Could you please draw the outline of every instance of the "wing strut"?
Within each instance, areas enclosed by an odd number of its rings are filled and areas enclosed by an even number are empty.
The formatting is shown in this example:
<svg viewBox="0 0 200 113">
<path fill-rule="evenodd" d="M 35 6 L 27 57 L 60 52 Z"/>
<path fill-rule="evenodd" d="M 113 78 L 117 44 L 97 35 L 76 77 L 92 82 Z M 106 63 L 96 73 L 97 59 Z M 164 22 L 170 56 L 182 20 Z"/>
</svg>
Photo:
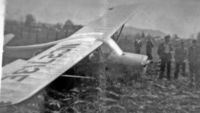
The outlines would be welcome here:
<svg viewBox="0 0 200 113">
<path fill-rule="evenodd" d="M 120 31 L 117 37 L 116 38 L 116 42 L 118 42 L 123 29 L 125 25 L 124 23 L 120 29 Z"/>
<path fill-rule="evenodd" d="M 85 79 L 94 79 L 96 78 L 86 76 L 82 76 L 74 75 L 60 75 L 63 77 L 72 78 Z"/>
</svg>

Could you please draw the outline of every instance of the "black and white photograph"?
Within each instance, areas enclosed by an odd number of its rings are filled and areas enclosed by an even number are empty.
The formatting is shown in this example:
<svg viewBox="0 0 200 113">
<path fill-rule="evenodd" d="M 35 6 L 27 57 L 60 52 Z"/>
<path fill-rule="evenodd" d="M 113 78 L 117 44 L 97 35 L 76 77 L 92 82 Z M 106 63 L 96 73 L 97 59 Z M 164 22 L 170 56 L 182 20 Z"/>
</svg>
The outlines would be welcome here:
<svg viewBox="0 0 200 113">
<path fill-rule="evenodd" d="M 0 113 L 200 113 L 200 0 L 1 0 L 4 8 L 2 8 L 3 16 L 3 22 L 1 31 L 3 34 L 1 59 L 0 94 Z"/>
</svg>

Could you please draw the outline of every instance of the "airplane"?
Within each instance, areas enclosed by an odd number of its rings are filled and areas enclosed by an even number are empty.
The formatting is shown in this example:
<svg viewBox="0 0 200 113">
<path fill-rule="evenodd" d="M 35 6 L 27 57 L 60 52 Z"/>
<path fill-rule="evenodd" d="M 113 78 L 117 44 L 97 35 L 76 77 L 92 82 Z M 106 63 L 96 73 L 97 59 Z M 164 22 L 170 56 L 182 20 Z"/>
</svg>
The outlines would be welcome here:
<svg viewBox="0 0 200 113">
<path fill-rule="evenodd" d="M 16 47 L 18 50 L 22 50 L 26 47 L 29 49 L 33 49 L 37 51 L 41 49 L 48 48 L 48 49 L 34 56 L 28 56 L 32 58 L 27 59 L 29 60 L 20 59 L 20 55 L 17 60 L 10 63 L 4 66 L 3 69 L 1 89 L 0 102 L 0 106 L 11 105 L 19 104 L 28 99 L 44 88 L 76 64 L 89 55 L 98 48 L 104 45 L 112 50 L 109 56 L 115 62 L 130 65 L 136 65 L 143 66 L 148 64 L 147 56 L 143 55 L 125 52 L 123 51 L 111 37 L 118 29 L 122 26 L 133 16 L 134 12 L 133 8 L 136 6 L 132 5 L 124 5 L 115 7 L 108 11 L 101 17 L 91 22 L 87 25 L 82 28 L 72 35 L 64 39 L 57 41 L 43 44 L 26 46 L 22 46 Z M 63 75 L 67 76 L 71 77 L 71 75 Z"/>
</svg>

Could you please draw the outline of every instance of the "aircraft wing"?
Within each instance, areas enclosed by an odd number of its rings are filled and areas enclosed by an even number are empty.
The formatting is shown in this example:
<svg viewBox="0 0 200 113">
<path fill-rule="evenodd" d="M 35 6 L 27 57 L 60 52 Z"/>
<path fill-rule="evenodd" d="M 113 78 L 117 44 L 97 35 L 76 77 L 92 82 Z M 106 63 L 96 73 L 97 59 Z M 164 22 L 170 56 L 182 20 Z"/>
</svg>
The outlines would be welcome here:
<svg viewBox="0 0 200 113">
<path fill-rule="evenodd" d="M 8 64 L 3 67 L 3 71 L 2 78 L 6 76 L 6 73 L 10 73 L 14 72 L 19 69 L 27 63 L 27 61 L 20 59 L 19 59 L 15 60 L 15 61 Z M 11 67 L 12 67 L 12 68 L 11 69 Z"/>
<path fill-rule="evenodd" d="M 67 70 L 72 67 L 82 59 L 88 55 L 93 51 L 99 47 L 103 43 L 100 39 L 106 38 L 111 36 L 115 31 L 127 21 L 130 16 L 132 16 L 133 10 L 133 6 L 132 5 L 128 6 L 121 6 L 117 7 L 112 10 L 107 12 L 104 16 L 90 23 L 86 26 L 77 32 L 73 35 L 52 47 L 48 49 L 34 57 L 30 59 L 22 66 L 14 72 L 10 72 L 3 69 L 4 73 L 3 74 L 1 92 L 0 99 L 0 103 L 9 104 L 16 104 L 21 102 L 29 98 L 35 94 L 46 86 L 58 77 Z M 12 68 L 17 65 L 11 65 L 6 68 Z"/>
</svg>

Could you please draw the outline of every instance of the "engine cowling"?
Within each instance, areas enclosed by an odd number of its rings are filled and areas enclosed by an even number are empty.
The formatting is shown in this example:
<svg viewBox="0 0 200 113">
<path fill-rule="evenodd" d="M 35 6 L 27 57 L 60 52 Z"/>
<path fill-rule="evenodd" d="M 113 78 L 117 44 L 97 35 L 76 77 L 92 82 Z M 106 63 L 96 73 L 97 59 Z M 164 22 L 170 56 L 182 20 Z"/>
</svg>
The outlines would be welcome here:
<svg viewBox="0 0 200 113">
<path fill-rule="evenodd" d="M 135 67 L 145 66 L 149 63 L 148 58 L 146 55 L 137 54 L 125 52 L 124 51 L 122 55 L 118 55 L 114 53 L 113 53 L 109 56 L 108 60 L 112 62 L 119 63 L 127 65 L 137 66 Z"/>
<path fill-rule="evenodd" d="M 149 63 L 148 58 L 146 55 L 136 54 L 135 53 L 123 52 L 122 50 L 115 41 L 111 38 L 106 38 L 102 40 L 110 49 L 112 51 L 109 56 L 108 58 L 108 62 L 109 61 L 116 63 L 119 63 L 127 65 L 138 66 L 145 66 Z"/>
</svg>

